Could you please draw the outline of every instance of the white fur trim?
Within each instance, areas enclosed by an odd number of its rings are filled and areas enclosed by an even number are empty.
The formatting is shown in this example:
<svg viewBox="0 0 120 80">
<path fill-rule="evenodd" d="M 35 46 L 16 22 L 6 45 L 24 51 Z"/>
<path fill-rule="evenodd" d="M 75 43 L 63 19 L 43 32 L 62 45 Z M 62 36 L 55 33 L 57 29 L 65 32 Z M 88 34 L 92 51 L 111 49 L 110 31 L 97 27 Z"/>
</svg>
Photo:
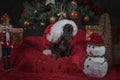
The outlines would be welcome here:
<svg viewBox="0 0 120 80">
<path fill-rule="evenodd" d="M 44 51 L 43 49 L 43 54 L 47 55 L 51 55 L 52 54 L 51 50 L 47 49 L 45 49 Z"/>
<path fill-rule="evenodd" d="M 47 35 L 47 40 L 53 43 L 57 41 L 63 33 L 63 27 L 67 24 L 71 24 L 73 27 L 74 32 L 73 30 L 73 36 L 75 36 L 78 30 L 77 26 L 74 21 L 65 19 L 62 20 L 60 20 L 53 25 L 51 29 L 50 34 Z"/>
</svg>

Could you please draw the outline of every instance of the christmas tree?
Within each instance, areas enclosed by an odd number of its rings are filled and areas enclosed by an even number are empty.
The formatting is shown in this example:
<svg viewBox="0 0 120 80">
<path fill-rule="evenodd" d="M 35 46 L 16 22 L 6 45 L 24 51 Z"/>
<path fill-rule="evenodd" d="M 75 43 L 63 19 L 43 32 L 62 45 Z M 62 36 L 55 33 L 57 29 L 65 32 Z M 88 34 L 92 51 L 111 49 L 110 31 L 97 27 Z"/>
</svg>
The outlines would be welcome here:
<svg viewBox="0 0 120 80">
<path fill-rule="evenodd" d="M 31 29 L 45 28 L 48 24 L 53 23 L 56 21 L 57 21 L 61 19 L 70 19 L 75 21 L 77 25 L 96 24 L 98 24 L 98 21 L 100 10 L 99 6 L 94 2 L 90 0 L 35 0 L 31 2 L 27 2 L 27 0 L 24 4 L 24 10 L 21 17 L 20 21 L 23 25 L 24 28 L 33 28 Z"/>
</svg>

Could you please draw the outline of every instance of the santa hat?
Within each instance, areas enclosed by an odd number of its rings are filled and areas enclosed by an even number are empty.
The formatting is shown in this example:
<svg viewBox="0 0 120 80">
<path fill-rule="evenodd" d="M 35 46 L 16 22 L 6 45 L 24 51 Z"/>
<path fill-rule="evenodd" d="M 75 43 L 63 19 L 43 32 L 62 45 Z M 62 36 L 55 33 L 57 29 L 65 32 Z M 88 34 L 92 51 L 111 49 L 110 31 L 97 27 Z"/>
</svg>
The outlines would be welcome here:
<svg viewBox="0 0 120 80">
<path fill-rule="evenodd" d="M 1 18 L 2 20 L 6 20 L 10 18 L 7 14 L 6 12 Z"/>
<path fill-rule="evenodd" d="M 63 27 L 67 24 L 69 24 L 73 26 L 73 36 L 75 36 L 77 34 L 78 28 L 74 21 L 65 19 L 61 20 L 60 20 L 55 23 L 52 27 L 50 32 L 51 33 L 47 35 L 47 40 L 53 43 L 57 41 L 63 33 Z"/>
<path fill-rule="evenodd" d="M 90 37 L 90 41 L 88 43 L 91 45 L 95 45 L 99 46 L 104 45 L 104 42 L 102 38 L 99 34 L 95 33 L 92 33 Z"/>
</svg>

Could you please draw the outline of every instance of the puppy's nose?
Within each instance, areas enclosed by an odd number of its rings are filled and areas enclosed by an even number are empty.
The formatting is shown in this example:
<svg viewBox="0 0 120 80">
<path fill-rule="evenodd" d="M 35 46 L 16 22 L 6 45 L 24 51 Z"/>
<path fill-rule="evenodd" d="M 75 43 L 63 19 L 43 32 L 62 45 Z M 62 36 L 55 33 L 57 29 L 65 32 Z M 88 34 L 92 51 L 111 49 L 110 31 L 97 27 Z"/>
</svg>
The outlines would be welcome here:
<svg viewBox="0 0 120 80">
<path fill-rule="evenodd" d="M 92 55 L 93 55 L 93 52 L 92 51 L 88 52 Z"/>
</svg>

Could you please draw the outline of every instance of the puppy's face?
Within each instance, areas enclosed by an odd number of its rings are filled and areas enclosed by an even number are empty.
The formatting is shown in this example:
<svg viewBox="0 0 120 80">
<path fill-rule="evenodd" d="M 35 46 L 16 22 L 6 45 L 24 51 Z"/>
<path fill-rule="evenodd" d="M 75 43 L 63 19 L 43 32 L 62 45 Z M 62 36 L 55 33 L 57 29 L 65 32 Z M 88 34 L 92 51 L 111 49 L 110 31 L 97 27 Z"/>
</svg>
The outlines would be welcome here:
<svg viewBox="0 0 120 80">
<path fill-rule="evenodd" d="M 64 40 L 68 41 L 72 40 L 73 36 L 73 26 L 69 24 L 66 24 L 63 28 L 63 35 L 62 36 Z"/>
</svg>

